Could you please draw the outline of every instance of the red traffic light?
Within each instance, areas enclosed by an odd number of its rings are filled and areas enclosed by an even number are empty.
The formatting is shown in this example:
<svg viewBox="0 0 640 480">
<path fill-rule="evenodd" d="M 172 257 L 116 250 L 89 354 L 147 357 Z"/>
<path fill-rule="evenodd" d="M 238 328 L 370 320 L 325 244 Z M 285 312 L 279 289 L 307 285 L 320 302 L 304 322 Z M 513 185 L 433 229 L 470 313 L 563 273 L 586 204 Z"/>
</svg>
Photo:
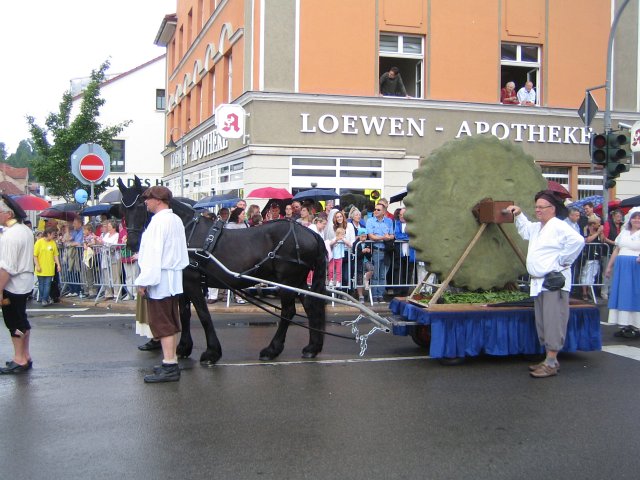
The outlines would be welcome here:
<svg viewBox="0 0 640 480">
<path fill-rule="evenodd" d="M 598 134 L 592 138 L 592 144 L 594 148 L 599 148 L 597 149 L 604 148 L 607 144 L 607 138 L 606 136 L 602 134 Z"/>
</svg>

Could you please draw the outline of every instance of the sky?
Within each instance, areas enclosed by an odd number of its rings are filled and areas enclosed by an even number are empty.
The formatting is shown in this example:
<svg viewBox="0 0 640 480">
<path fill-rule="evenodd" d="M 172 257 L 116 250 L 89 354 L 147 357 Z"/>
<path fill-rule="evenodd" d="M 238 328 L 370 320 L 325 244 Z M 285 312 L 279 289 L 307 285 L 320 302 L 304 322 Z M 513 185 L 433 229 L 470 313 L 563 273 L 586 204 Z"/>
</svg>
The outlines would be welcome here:
<svg viewBox="0 0 640 480">
<path fill-rule="evenodd" d="M 57 112 L 63 93 L 69 89 L 71 79 L 88 76 L 106 60 L 110 58 L 111 66 L 106 74 L 123 73 L 166 52 L 153 43 L 165 14 L 175 13 L 177 0 L 0 0 L 0 18 L 2 22 L 0 33 L 0 142 L 4 142 L 8 154 L 14 153 L 21 140 L 30 138 L 25 116 L 33 116 L 42 127 L 49 112 Z"/>
</svg>

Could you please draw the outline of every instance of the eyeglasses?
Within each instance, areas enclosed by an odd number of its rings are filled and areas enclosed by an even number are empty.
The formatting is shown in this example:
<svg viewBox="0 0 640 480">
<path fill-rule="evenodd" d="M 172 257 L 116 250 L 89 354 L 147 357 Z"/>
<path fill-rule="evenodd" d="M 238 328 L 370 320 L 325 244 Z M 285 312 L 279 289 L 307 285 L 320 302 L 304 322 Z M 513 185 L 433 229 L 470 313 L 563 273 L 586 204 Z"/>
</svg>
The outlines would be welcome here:
<svg viewBox="0 0 640 480">
<path fill-rule="evenodd" d="M 382 211 L 382 209 L 378 208 L 376 208 L 375 211 Z"/>
<path fill-rule="evenodd" d="M 551 205 L 549 206 L 535 206 L 535 210 L 541 210 L 549 208 L 550 208 L 554 207 Z"/>
</svg>

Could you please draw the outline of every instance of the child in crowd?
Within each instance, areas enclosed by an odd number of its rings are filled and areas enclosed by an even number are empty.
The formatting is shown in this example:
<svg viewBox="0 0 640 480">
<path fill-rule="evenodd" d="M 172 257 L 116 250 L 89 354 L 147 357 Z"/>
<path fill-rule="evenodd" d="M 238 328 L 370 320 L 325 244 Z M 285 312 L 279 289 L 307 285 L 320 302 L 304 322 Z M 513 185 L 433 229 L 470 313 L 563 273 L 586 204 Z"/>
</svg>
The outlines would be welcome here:
<svg viewBox="0 0 640 480">
<path fill-rule="evenodd" d="M 357 231 L 358 236 L 353 245 L 353 251 L 355 255 L 356 277 L 356 287 L 360 303 L 364 303 L 364 291 L 367 287 L 373 271 L 371 260 L 371 245 L 365 241 L 367 241 L 367 233 L 366 228 L 359 227 Z"/>
<path fill-rule="evenodd" d="M 50 297 L 51 284 L 56 273 L 56 271 L 60 272 L 59 251 L 55 239 L 57 232 L 57 228 L 49 228 L 45 229 L 44 236 L 35 242 L 33 255 L 35 268 L 35 273 L 38 279 L 40 301 L 43 307 L 49 306 L 53 303 Z"/>
<path fill-rule="evenodd" d="M 588 219 L 587 232 L 585 240 L 585 247 L 582 256 L 583 262 L 580 277 L 580 283 L 583 285 L 582 290 L 583 300 L 589 300 L 588 289 L 587 285 L 591 285 L 595 283 L 600 271 L 600 262 L 603 256 L 603 251 L 604 245 L 600 244 L 604 242 L 604 230 L 601 224 L 600 217 L 593 215 Z"/>
<path fill-rule="evenodd" d="M 346 249 L 345 240 L 346 232 L 344 228 L 340 227 L 335 229 L 335 240 L 330 241 L 331 253 L 331 258 L 329 262 L 329 270 L 328 272 L 329 286 L 334 287 L 332 286 L 341 287 L 342 285 L 342 259 L 344 258 Z"/>
</svg>

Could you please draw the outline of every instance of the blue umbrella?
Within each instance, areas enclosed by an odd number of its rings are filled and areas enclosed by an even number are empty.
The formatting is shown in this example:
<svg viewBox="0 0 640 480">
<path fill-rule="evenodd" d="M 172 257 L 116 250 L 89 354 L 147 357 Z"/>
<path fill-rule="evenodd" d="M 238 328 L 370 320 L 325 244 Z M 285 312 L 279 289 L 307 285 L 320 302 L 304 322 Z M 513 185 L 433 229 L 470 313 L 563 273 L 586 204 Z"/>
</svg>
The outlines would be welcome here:
<svg viewBox="0 0 640 480">
<path fill-rule="evenodd" d="M 389 203 L 393 203 L 398 202 L 402 200 L 406 197 L 407 193 L 408 193 L 406 188 L 398 193 L 390 197 Z"/>
<path fill-rule="evenodd" d="M 333 189 L 327 189 L 313 188 L 303 191 L 299 192 L 293 196 L 293 200 L 300 200 L 311 199 L 316 201 L 323 200 L 335 199 L 341 196 Z"/>
<path fill-rule="evenodd" d="M 115 206 L 111 204 L 98 204 L 96 205 L 87 207 L 82 210 L 81 214 L 85 216 L 89 216 L 110 215 L 114 213 L 110 210 Z M 117 204 L 115 207 L 117 208 Z"/>
<path fill-rule="evenodd" d="M 603 197 L 600 195 L 594 195 L 592 196 L 586 197 L 576 201 L 566 206 L 573 207 L 580 209 L 584 214 L 583 207 L 585 203 L 592 203 L 595 208 L 603 203 Z"/>
<path fill-rule="evenodd" d="M 223 194 L 211 196 L 206 197 L 198 201 L 194 206 L 194 208 L 209 208 L 217 206 L 230 207 L 235 206 L 240 199 L 237 195 L 229 193 L 230 194 Z"/>
</svg>

